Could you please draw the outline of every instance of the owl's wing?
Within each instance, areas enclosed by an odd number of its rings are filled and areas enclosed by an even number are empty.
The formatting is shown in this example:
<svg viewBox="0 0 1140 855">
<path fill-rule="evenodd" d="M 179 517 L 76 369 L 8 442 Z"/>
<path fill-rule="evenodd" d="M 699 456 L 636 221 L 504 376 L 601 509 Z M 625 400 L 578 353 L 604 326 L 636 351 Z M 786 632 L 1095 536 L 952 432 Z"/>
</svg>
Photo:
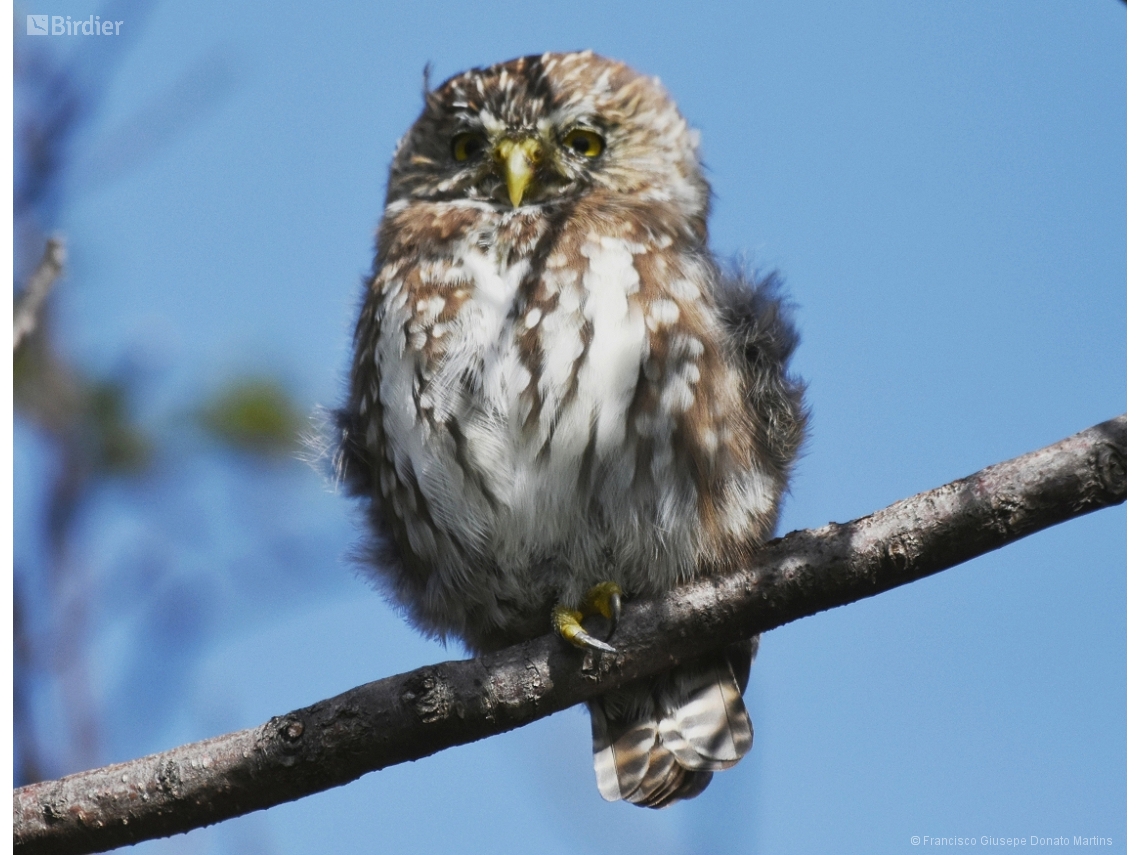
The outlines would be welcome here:
<svg viewBox="0 0 1140 855">
<path fill-rule="evenodd" d="M 623 800 L 648 807 L 663 807 L 680 799 L 693 798 L 707 787 L 713 772 L 733 767 L 753 745 L 753 729 L 741 695 L 755 649 L 754 642 L 746 642 L 679 667 L 652 681 L 640 681 L 589 703 L 592 723 L 595 773 L 600 794 L 609 801 Z"/>
<path fill-rule="evenodd" d="M 804 385 L 800 379 L 788 373 L 788 363 L 800 340 L 790 317 L 790 306 L 780 293 L 782 283 L 777 274 L 757 277 L 742 269 L 721 273 L 720 308 L 729 333 L 733 358 L 746 377 L 749 403 L 757 421 L 756 443 L 782 486 L 786 485 L 790 469 L 807 432 L 808 411 L 803 401 Z"/>
</svg>

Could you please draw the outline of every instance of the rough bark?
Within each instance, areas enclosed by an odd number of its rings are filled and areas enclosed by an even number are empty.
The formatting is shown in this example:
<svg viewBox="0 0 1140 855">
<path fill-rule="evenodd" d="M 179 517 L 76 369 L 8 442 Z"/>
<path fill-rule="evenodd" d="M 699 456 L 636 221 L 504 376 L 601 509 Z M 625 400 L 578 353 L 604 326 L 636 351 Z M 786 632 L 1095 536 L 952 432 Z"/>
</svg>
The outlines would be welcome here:
<svg viewBox="0 0 1140 855">
<path fill-rule="evenodd" d="M 615 638 L 616 656 L 584 654 L 549 636 L 473 660 L 446 662 L 376 681 L 254 727 L 137 760 L 20 788 L 14 795 L 15 851 L 23 853 L 86 853 L 183 832 L 350 782 L 366 773 L 521 726 L 639 676 L 662 670 L 708 649 L 923 578 L 1055 524 L 1126 500 L 1126 416 L 1119 416 L 1048 447 L 986 469 L 851 522 L 793 533 L 759 548 L 750 567 L 731 576 L 700 581 L 659 600 L 629 603 Z"/>
</svg>

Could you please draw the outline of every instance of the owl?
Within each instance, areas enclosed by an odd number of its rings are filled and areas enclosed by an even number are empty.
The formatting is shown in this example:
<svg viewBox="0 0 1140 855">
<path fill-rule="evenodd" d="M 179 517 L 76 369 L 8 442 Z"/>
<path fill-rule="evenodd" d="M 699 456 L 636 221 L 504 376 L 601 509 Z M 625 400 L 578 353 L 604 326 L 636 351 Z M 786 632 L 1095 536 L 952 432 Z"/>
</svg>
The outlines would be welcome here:
<svg viewBox="0 0 1140 855">
<path fill-rule="evenodd" d="M 388 596 L 419 629 L 483 654 L 555 630 L 571 644 L 606 652 L 623 598 L 654 597 L 697 577 L 733 572 L 772 532 L 805 427 L 802 387 L 786 367 L 798 339 L 772 281 L 721 268 L 706 243 L 710 191 L 699 159 L 698 140 L 659 81 L 587 51 L 526 57 L 456 75 L 425 95 L 424 109 L 394 152 L 375 256 L 356 330 L 348 400 L 339 414 L 339 473 L 362 503 L 372 535 L 366 559 Z M 757 641 L 729 645 L 664 674 L 625 685 L 590 702 L 596 779 L 604 798 L 659 808 L 702 792 L 715 772 L 733 766 L 752 747 L 753 729 L 742 699 Z"/>
</svg>

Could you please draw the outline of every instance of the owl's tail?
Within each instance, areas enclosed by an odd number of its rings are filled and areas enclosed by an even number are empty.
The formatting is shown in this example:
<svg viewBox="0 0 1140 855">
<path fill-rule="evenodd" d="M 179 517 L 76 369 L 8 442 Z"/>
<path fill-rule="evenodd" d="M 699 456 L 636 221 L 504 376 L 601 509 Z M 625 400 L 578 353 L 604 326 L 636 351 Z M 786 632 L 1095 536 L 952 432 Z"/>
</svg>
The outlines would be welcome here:
<svg viewBox="0 0 1140 855">
<path fill-rule="evenodd" d="M 708 785 L 714 772 L 733 767 L 753 746 L 753 728 L 742 697 L 758 642 L 756 638 L 713 653 L 657 677 L 627 685 L 590 702 L 595 770 L 599 793 L 609 801 L 623 799 L 637 805 L 658 808 L 699 795 Z"/>
</svg>

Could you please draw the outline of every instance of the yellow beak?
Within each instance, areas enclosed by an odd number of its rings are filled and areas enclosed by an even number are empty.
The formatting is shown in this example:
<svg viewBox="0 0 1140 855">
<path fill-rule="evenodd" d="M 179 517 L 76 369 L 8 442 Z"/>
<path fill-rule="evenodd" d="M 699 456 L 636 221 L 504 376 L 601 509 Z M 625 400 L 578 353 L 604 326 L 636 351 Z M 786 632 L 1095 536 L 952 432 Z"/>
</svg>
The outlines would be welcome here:
<svg viewBox="0 0 1140 855">
<path fill-rule="evenodd" d="M 534 178 L 535 168 L 541 157 L 541 147 L 539 141 L 531 137 L 527 137 L 520 140 L 504 139 L 494 148 L 494 157 L 502 173 L 512 206 L 518 208 Z"/>
</svg>

